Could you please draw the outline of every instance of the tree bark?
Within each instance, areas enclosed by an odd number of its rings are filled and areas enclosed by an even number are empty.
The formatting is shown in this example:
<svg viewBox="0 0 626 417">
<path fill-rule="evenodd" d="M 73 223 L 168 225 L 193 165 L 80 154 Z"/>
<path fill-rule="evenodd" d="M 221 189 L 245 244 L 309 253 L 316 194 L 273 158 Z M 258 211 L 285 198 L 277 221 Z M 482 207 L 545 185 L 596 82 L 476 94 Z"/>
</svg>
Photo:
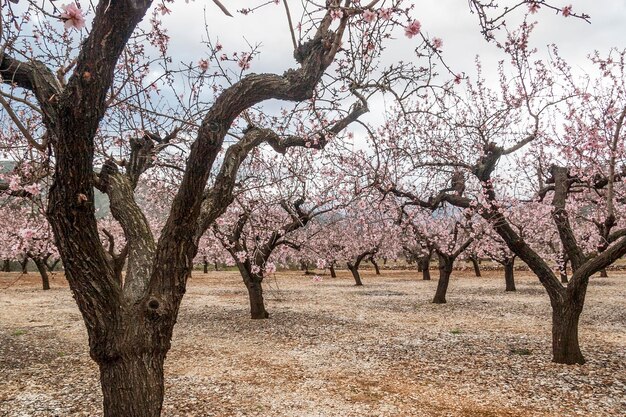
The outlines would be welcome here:
<svg viewBox="0 0 626 417">
<path fill-rule="evenodd" d="M 374 266 L 376 275 L 381 275 L 379 267 L 377 263 L 373 257 L 372 256 L 369 260 L 372 264 Z"/>
<path fill-rule="evenodd" d="M 605 268 L 600 271 L 600 277 L 603 278 L 607 278 L 608 276 L 606 268 Z"/>
<path fill-rule="evenodd" d="M 215 271 L 218 271 L 219 269 L 218 262 L 216 261 L 215 260 L 214 265 Z"/>
<path fill-rule="evenodd" d="M 358 266 L 351 264 L 353 263 L 348 262 L 347 265 L 348 268 L 351 272 L 355 281 L 355 286 L 361 286 L 363 285 L 358 268 Z"/>
<path fill-rule="evenodd" d="M 481 273 L 479 265 L 479 261 L 477 257 L 473 256 L 471 256 L 470 259 L 473 265 L 474 271 L 476 277 L 481 277 Z"/>
<path fill-rule="evenodd" d="M 437 288 L 436 293 L 433 300 L 433 303 L 440 304 L 446 303 L 446 295 L 450 277 L 452 270 L 454 259 L 446 256 L 439 255 L 439 279 Z"/>
<path fill-rule="evenodd" d="M 40 274 L 42 281 L 42 286 L 43 290 L 48 290 L 50 289 L 50 285 L 48 273 L 47 268 L 45 263 L 42 259 L 35 257 L 32 258 Z"/>
<path fill-rule="evenodd" d="M 431 280 L 430 271 L 430 260 L 431 256 L 430 255 L 426 255 L 418 260 L 418 270 L 421 269 L 422 275 L 423 280 Z"/>
<path fill-rule="evenodd" d="M 564 364 L 584 364 L 585 360 L 580 349 L 578 337 L 578 328 L 579 318 L 582 311 L 583 305 L 573 300 L 566 300 L 561 303 L 553 303 L 552 327 L 553 349 L 553 362 Z"/>
<path fill-rule="evenodd" d="M 514 259 L 511 259 L 504 262 L 505 282 L 506 286 L 505 291 L 516 291 L 514 276 Z"/>
<path fill-rule="evenodd" d="M 337 277 L 336 272 L 334 266 L 334 262 L 332 262 L 329 267 L 331 277 L 334 278 L 336 278 Z"/>
<path fill-rule="evenodd" d="M 204 274 L 208 274 L 208 262 L 206 258 L 204 258 L 203 261 L 203 272 Z"/>
<path fill-rule="evenodd" d="M 107 361 L 99 361 L 101 385 L 104 399 L 104 417 L 160 417 L 164 392 L 163 364 L 165 356 L 165 352 L 139 352 L 129 349 L 129 351 L 114 359 Z"/>
<path fill-rule="evenodd" d="M 250 311 L 252 319 L 265 319 L 269 318 L 269 314 L 265 308 L 263 296 L 262 291 L 262 282 L 256 277 L 251 277 L 250 281 L 245 284 L 248 290 L 250 305 Z"/>
</svg>

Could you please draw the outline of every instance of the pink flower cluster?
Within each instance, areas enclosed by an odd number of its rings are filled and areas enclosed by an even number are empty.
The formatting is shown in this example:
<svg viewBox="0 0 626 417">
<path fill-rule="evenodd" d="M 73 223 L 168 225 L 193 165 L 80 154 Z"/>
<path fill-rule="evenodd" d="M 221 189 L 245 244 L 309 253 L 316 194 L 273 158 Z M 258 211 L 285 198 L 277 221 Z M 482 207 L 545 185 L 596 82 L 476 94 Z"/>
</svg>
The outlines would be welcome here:
<svg viewBox="0 0 626 417">
<path fill-rule="evenodd" d="M 421 25 L 419 21 L 415 20 L 409 24 L 406 28 L 405 31 L 405 35 L 409 38 L 411 38 L 419 33 L 421 29 Z"/>
<path fill-rule="evenodd" d="M 85 19 L 81 9 L 74 3 L 66 5 L 62 5 L 61 8 L 63 11 L 60 16 L 61 19 L 64 20 L 64 25 L 66 29 L 74 28 L 78 30 L 82 29 L 85 25 Z"/>
</svg>

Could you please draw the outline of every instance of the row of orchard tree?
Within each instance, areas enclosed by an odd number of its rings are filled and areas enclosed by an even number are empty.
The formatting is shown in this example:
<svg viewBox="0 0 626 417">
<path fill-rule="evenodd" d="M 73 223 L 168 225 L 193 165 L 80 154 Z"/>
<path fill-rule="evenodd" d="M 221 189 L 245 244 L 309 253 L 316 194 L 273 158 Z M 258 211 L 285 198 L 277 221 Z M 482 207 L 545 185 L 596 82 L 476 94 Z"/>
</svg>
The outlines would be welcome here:
<svg viewBox="0 0 626 417">
<path fill-rule="evenodd" d="M 0 59 L 3 154 L 15 167 L 3 175 L 3 238 L 10 256 L 58 256 L 86 325 L 92 358 L 100 368 L 105 416 L 160 416 L 164 393 L 163 366 L 182 299 L 195 261 L 233 262 L 237 267 L 249 292 L 252 318 L 268 318 L 262 295 L 262 278 L 298 258 L 325 268 L 344 263 L 360 285 L 359 266 L 364 262 L 406 254 L 419 262 L 426 275 L 430 257 L 438 258 L 440 278 L 433 302 L 444 303 L 453 264 L 461 256 L 492 259 L 505 265 L 507 289 L 513 290 L 513 261 L 520 258 L 543 284 L 552 305 L 553 360 L 560 363 L 584 363 L 576 332 L 590 278 L 626 254 L 626 230 L 623 219 L 624 157 L 623 125 L 626 112 L 624 51 L 613 50 L 591 55 L 588 74 L 574 71 L 553 47 L 548 61 L 540 59 L 529 45 L 533 24 L 524 22 L 516 31 L 505 27 L 505 18 L 547 10 L 584 21 L 589 17 L 544 1 L 520 0 L 517 7 L 499 8 L 496 1 L 469 0 L 486 41 L 496 42 L 504 57 L 496 79 L 484 79 L 479 65 L 475 76 L 456 75 L 447 65 L 441 39 L 423 32 L 413 3 L 400 0 L 301 2 L 265 2 L 239 11 L 249 20 L 259 13 L 278 13 L 285 18 L 295 61 L 278 73 L 250 73 L 261 50 L 255 44 L 242 52 L 221 44 L 208 23 L 201 59 L 178 64 L 170 50 L 165 18 L 171 11 L 169 2 L 124 0 L 79 6 L 22 0 L 3 3 Z M 411 60 L 392 62 L 384 53 L 396 36 L 411 38 Z M 370 104 L 388 101 L 384 123 L 366 117 Z M 206 23 L 230 11 L 216 0 L 218 7 L 207 12 Z M 108 197 L 107 213 L 99 213 L 95 190 Z"/>
</svg>

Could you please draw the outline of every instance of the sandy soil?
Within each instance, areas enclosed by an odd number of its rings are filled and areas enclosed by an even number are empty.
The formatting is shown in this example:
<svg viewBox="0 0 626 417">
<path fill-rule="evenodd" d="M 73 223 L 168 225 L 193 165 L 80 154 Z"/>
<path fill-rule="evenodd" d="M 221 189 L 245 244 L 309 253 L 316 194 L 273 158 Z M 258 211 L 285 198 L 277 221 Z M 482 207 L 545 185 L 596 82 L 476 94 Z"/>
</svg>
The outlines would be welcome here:
<svg viewBox="0 0 626 417">
<path fill-rule="evenodd" d="M 489 272 L 485 278 L 470 277 L 469 272 L 453 272 L 446 306 L 430 304 L 437 283 L 420 281 L 415 272 L 385 271 L 380 278 L 366 271 L 362 288 L 355 287 L 344 270 L 338 278 L 317 282 L 296 273 L 280 273 L 265 284 L 270 321 L 250 321 L 245 290 L 238 275 L 232 271 L 193 276 L 185 298 L 166 365 L 166 395 L 163 416 L 571 416 L 626 416 L 626 273 L 613 272 L 611 279 L 592 278 L 580 327 L 581 344 L 588 363 L 583 366 L 567 366 L 550 363 L 550 309 L 547 296 L 536 278 L 518 272 L 518 292 L 504 293 L 502 272 Z M 50 292 L 40 290 L 36 274 L 15 281 L 19 274 L 0 274 L 0 416 L 98 416 L 102 407 L 97 370 L 88 355 L 85 327 L 62 275 L 55 275 Z"/>
</svg>

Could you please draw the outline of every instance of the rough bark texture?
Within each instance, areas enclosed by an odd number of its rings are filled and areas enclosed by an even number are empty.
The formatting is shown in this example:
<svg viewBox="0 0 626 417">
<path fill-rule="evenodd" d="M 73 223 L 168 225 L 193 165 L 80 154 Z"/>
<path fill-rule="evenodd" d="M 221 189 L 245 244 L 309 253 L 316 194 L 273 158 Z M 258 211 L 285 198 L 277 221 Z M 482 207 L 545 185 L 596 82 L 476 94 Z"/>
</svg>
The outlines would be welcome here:
<svg viewBox="0 0 626 417">
<path fill-rule="evenodd" d="M 578 337 L 578 328 L 579 318 L 583 307 L 582 303 L 574 302 L 569 302 L 566 301 L 553 307 L 552 324 L 552 337 L 553 361 L 557 363 L 568 364 L 584 364 L 585 360 L 580 349 Z"/>
<path fill-rule="evenodd" d="M 422 275 L 422 279 L 425 280 L 431 280 L 430 271 L 430 258 L 431 258 L 430 254 L 428 255 L 423 257 L 418 260 L 419 269 L 421 269 Z"/>
<path fill-rule="evenodd" d="M 128 351 L 121 352 L 120 356 L 99 364 L 105 408 L 104 417 L 120 417 L 124 416 L 143 417 L 159 417 L 161 414 L 162 400 L 164 392 L 163 365 L 165 356 L 165 352 L 147 352 L 135 351 L 130 348 L 135 342 L 129 339 L 133 333 L 129 333 L 125 342 L 129 344 Z"/>
</svg>

